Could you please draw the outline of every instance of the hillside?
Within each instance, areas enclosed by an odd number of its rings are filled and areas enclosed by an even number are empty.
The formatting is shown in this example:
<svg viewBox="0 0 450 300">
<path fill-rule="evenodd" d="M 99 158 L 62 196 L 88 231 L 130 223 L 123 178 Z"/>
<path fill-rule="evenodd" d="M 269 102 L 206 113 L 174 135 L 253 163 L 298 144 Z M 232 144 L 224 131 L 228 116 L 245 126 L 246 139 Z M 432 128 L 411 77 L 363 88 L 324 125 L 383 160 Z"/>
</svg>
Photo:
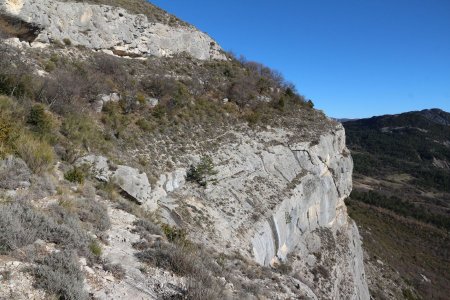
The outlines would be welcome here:
<svg viewBox="0 0 450 300">
<path fill-rule="evenodd" d="M 223 50 L 211 37 L 144 1 L 70 1 L 4 0 L 0 5 L 0 299 L 297 299 L 369 299 L 359 232 L 344 203 L 351 191 L 353 166 L 342 125 L 328 118 L 277 72 L 259 63 L 237 58 Z"/>
<path fill-rule="evenodd" d="M 450 114 L 437 109 L 419 111 L 344 122 L 347 135 L 347 144 L 351 150 L 355 165 L 354 190 L 348 202 L 351 214 L 361 227 L 365 246 L 374 265 L 379 258 L 395 271 L 400 272 L 400 278 L 410 283 L 423 299 L 447 299 L 449 279 L 447 271 L 450 267 L 448 258 L 450 218 Z M 392 293 L 402 294 L 401 288 L 392 288 L 387 291 L 374 283 L 370 286 L 373 295 L 378 294 L 380 299 Z"/>
</svg>

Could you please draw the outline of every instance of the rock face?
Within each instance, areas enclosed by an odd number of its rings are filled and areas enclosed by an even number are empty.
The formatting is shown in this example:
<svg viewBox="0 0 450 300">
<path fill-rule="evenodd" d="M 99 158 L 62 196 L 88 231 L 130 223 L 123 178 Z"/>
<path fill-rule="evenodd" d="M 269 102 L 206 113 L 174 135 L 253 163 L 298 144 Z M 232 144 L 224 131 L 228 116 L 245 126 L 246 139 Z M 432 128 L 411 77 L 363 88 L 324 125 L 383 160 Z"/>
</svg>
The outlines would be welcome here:
<svg viewBox="0 0 450 300">
<path fill-rule="evenodd" d="M 345 138 L 342 131 L 338 131 L 334 134 L 322 136 L 316 146 L 309 143 L 297 144 L 286 147 L 281 145 L 272 147 L 269 152 L 262 155 L 263 164 L 269 176 L 275 176 L 274 180 L 284 181 L 291 183 L 297 180 L 291 191 L 292 195 L 281 202 L 270 217 L 260 226 L 252 241 L 255 258 L 258 263 L 266 265 L 274 264 L 278 259 L 285 260 L 288 253 L 304 240 L 302 236 L 305 232 L 311 232 L 320 227 L 339 227 L 346 223 L 347 216 L 344 207 L 344 199 L 349 196 L 352 186 L 351 180 L 353 164 L 344 144 Z"/>
<path fill-rule="evenodd" d="M 336 125 L 332 132 L 324 132 L 311 141 L 299 142 L 292 138 L 292 132 L 281 129 L 243 133 L 234 132 L 233 142 L 224 145 L 215 153 L 207 153 L 212 157 L 218 173 L 215 177 L 216 182 L 200 192 L 187 185 L 178 192 L 187 204 L 195 218 L 196 211 L 213 227 L 212 232 L 204 242 L 220 251 L 227 249 L 238 252 L 253 259 L 259 264 L 267 266 L 275 266 L 287 261 L 306 274 L 312 270 L 326 270 L 327 280 L 319 283 L 319 288 L 314 291 L 317 298 L 348 299 L 370 299 L 364 273 L 363 258 L 360 238 L 356 225 L 348 217 L 344 200 L 351 193 L 353 163 L 349 152 L 345 146 L 345 133 L 341 125 Z M 310 276 L 318 276 L 313 272 Z"/>
<path fill-rule="evenodd" d="M 53 0 L 1 0 L 0 5 L 0 13 L 9 17 L 9 23 L 12 17 L 15 22 L 24 22 L 33 26 L 31 28 L 39 28 L 35 35 L 33 42 L 49 43 L 53 41 L 70 41 L 71 44 L 84 46 L 96 50 L 103 50 L 121 56 L 139 57 L 152 55 L 161 57 L 179 54 L 184 52 L 199 60 L 218 59 L 226 59 L 219 45 L 207 35 L 190 26 L 183 26 L 173 27 L 159 23 L 150 23 L 145 15 L 134 15 L 121 8 L 103 5 L 94 5 L 85 3 L 65 2 L 60 2 Z"/>
</svg>

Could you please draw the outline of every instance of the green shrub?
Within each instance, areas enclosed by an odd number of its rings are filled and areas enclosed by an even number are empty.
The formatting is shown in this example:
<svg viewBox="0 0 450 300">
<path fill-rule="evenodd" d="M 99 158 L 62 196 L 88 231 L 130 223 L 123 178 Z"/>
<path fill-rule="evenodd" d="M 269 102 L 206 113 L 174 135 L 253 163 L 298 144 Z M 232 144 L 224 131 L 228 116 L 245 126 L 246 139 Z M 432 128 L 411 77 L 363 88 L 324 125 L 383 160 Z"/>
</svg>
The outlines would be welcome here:
<svg viewBox="0 0 450 300">
<path fill-rule="evenodd" d="M 32 125 L 34 131 L 35 131 L 41 134 L 47 134 L 51 132 L 53 128 L 53 119 L 51 115 L 46 111 L 45 107 L 41 104 L 36 104 L 31 107 L 27 120 L 28 124 Z"/>
<path fill-rule="evenodd" d="M 7 74 L 4 70 L 0 70 L 0 94 L 10 95 L 17 97 L 32 96 L 34 87 L 33 84 L 35 83 L 32 79 L 31 75 L 27 74 L 27 66 L 20 71 L 16 69 L 8 71 L 16 72 L 19 74 Z M 0 60 L 0 67 L 1 65 L 1 58 Z M 24 67 L 22 64 L 20 67 Z"/>
<path fill-rule="evenodd" d="M 245 120 L 251 125 L 254 125 L 258 123 L 261 119 L 261 114 L 257 111 L 248 111 L 250 112 L 246 112 L 244 115 Z"/>
<path fill-rule="evenodd" d="M 136 100 L 139 104 L 144 105 L 146 101 L 145 95 L 141 93 L 138 93 L 136 97 Z"/>
<path fill-rule="evenodd" d="M 107 102 L 103 108 L 103 112 L 102 121 L 112 132 L 116 138 L 122 137 L 123 133 L 126 132 L 131 121 L 129 116 L 125 114 L 123 109 L 120 103 Z"/>
<path fill-rule="evenodd" d="M 63 41 L 66 46 L 71 46 L 72 44 L 71 40 L 68 38 L 64 38 Z"/>
<path fill-rule="evenodd" d="M 412 291 L 409 289 L 402 289 L 402 293 L 405 299 L 408 300 L 415 300 L 417 299 L 414 295 Z"/>
<path fill-rule="evenodd" d="M 4 157 L 9 154 L 13 154 L 13 147 L 12 142 L 18 137 L 22 128 L 21 118 L 22 110 L 16 105 L 17 103 L 10 98 L 4 96 L 0 96 L 0 158 Z"/>
<path fill-rule="evenodd" d="M 163 223 L 162 228 L 163 232 L 167 238 L 170 242 L 175 242 L 181 244 L 185 244 L 187 240 L 186 237 L 186 231 L 182 229 L 178 229 L 177 227 L 168 225 Z"/>
<path fill-rule="evenodd" d="M 136 125 L 142 130 L 146 132 L 150 132 L 154 130 L 155 127 L 153 123 L 149 121 L 144 118 L 140 118 L 140 119 L 136 121 Z"/>
<path fill-rule="evenodd" d="M 211 176 L 217 175 L 217 171 L 214 170 L 214 166 L 212 160 L 209 156 L 204 156 L 203 158 L 202 156 L 200 163 L 195 166 L 193 165 L 192 164 L 187 173 L 186 179 L 189 181 L 198 183 L 201 186 L 206 187 L 208 182 L 209 181 Z"/>
<path fill-rule="evenodd" d="M 89 248 L 92 254 L 97 257 L 100 257 L 102 253 L 102 249 L 98 242 L 94 241 L 92 241 L 89 246 Z"/>
<path fill-rule="evenodd" d="M 14 143 L 14 147 L 18 155 L 26 162 L 28 166 L 33 172 L 38 173 L 42 173 L 49 170 L 52 167 L 54 159 L 54 154 L 53 149 L 50 145 L 45 142 L 38 139 L 29 134 L 23 133 Z"/>
<path fill-rule="evenodd" d="M 8 118 L 5 118 L 1 117 L 0 120 L 0 143 L 7 143 L 12 132 L 14 128 L 13 122 Z"/>
<path fill-rule="evenodd" d="M 55 70 L 56 69 L 56 65 L 53 61 L 49 61 L 45 64 L 44 69 L 45 71 L 49 73 Z"/>
<path fill-rule="evenodd" d="M 78 167 L 74 167 L 74 168 L 65 173 L 64 176 L 65 179 L 71 182 L 82 184 L 83 184 L 85 179 L 85 175 L 84 171 L 80 168 Z"/>
<path fill-rule="evenodd" d="M 64 118 L 61 129 L 61 132 L 68 140 L 73 146 L 71 147 L 82 147 L 86 149 L 101 149 L 105 148 L 105 140 L 104 136 L 99 127 L 95 122 L 93 118 L 88 115 L 74 114 L 75 113 L 68 115 Z"/>
</svg>

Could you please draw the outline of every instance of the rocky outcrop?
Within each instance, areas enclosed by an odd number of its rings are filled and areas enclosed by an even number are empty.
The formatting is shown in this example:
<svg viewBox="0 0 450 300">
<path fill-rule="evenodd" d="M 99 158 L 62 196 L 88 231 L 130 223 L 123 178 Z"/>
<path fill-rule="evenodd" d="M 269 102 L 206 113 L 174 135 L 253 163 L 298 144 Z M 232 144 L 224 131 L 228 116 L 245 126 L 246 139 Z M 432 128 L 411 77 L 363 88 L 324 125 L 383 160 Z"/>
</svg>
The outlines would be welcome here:
<svg viewBox="0 0 450 300">
<path fill-rule="evenodd" d="M 95 178 L 101 181 L 107 182 L 111 182 L 120 187 L 126 196 L 131 198 L 143 206 L 147 210 L 152 211 L 156 211 L 158 201 L 166 197 L 170 193 L 182 187 L 185 183 L 185 179 L 186 173 L 185 169 L 178 169 L 173 172 L 162 174 L 156 183 L 153 189 L 149 182 L 147 175 L 135 168 L 123 165 L 114 166 L 105 156 L 88 155 L 77 160 L 76 165 L 81 166 L 87 166 Z"/>
<path fill-rule="evenodd" d="M 35 34 L 32 39 L 27 38 L 28 42 L 48 43 L 57 41 L 69 43 L 97 50 L 103 50 L 111 54 L 130 57 L 151 56 L 165 57 L 183 53 L 187 53 L 193 57 L 201 60 L 216 59 L 226 59 L 219 45 L 207 35 L 191 26 L 182 26 L 172 27 L 168 25 L 159 23 L 150 23 L 145 15 L 134 15 L 121 8 L 103 5 L 95 5 L 77 2 L 59 2 L 55 0 L 1 0 L 0 5 L 0 14 L 8 17 L 5 22 L 22 22 L 22 28 L 29 26 Z"/>
<path fill-rule="evenodd" d="M 273 129 L 256 132 L 233 132 L 234 137 L 230 143 L 222 145 L 217 152 L 207 154 L 213 158 L 216 171 L 215 182 L 202 191 L 192 189 L 191 185 L 184 186 L 178 192 L 181 206 L 186 203 L 188 211 L 194 218 L 201 217 L 204 223 L 211 224 L 211 234 L 201 240 L 219 251 L 236 251 L 255 260 L 259 264 L 267 266 L 276 266 L 287 261 L 297 267 L 312 283 L 317 275 L 314 270 L 327 269 L 328 279 L 314 291 L 317 298 L 350 299 L 370 299 L 365 277 L 360 237 L 356 226 L 348 217 L 344 200 L 351 193 L 353 163 L 349 152 L 345 146 L 345 133 L 341 125 L 337 125 L 329 132 L 323 132 L 303 143 L 292 137 L 292 132 L 281 129 Z M 204 236 L 206 232 L 202 231 L 191 236 Z M 324 252 L 321 261 L 314 256 Z M 292 257 L 297 257 L 296 262 L 292 262 Z"/>
<path fill-rule="evenodd" d="M 137 169 L 125 165 L 112 166 L 108 160 L 108 159 L 102 156 L 88 155 L 78 160 L 76 165 L 87 165 L 97 179 L 106 182 L 110 181 L 120 187 L 124 194 L 126 196 L 131 198 L 140 204 L 145 205 L 147 209 L 152 211 L 156 209 L 156 199 L 152 198 L 151 191 L 151 186 L 145 173 L 141 172 Z"/>
<path fill-rule="evenodd" d="M 352 182 L 351 178 L 353 165 L 347 149 L 345 148 L 343 131 L 339 130 L 332 134 L 321 136 L 318 144 L 303 143 L 285 146 L 280 145 L 272 147 L 262 157 L 265 169 L 269 174 L 292 184 L 291 195 L 282 201 L 268 218 L 260 226 L 252 241 L 255 258 L 260 264 L 269 265 L 280 259 L 284 260 L 289 252 L 302 242 L 304 232 L 311 232 L 320 227 L 338 227 L 345 223 L 347 217 L 344 208 L 344 200 L 350 194 Z"/>
</svg>

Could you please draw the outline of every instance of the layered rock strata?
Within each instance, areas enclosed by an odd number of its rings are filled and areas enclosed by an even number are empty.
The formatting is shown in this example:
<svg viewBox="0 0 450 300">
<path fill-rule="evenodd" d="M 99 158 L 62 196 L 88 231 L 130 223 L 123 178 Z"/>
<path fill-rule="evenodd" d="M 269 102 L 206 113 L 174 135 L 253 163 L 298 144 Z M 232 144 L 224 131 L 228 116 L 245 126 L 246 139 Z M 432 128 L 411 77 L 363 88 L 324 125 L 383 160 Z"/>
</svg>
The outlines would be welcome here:
<svg viewBox="0 0 450 300">
<path fill-rule="evenodd" d="M 221 60 L 226 58 L 220 46 L 206 34 L 190 26 L 170 26 L 165 24 L 149 22 L 145 15 L 134 15 L 122 8 L 104 5 L 96 5 L 80 2 L 61 2 L 53 0 L 1 0 L 0 5 L 1 25 L 9 34 L 33 43 L 44 43 L 59 42 L 103 51 L 121 56 L 136 57 L 154 56 L 163 57 L 186 53 L 197 59 L 203 60 L 216 59 Z"/>
</svg>

